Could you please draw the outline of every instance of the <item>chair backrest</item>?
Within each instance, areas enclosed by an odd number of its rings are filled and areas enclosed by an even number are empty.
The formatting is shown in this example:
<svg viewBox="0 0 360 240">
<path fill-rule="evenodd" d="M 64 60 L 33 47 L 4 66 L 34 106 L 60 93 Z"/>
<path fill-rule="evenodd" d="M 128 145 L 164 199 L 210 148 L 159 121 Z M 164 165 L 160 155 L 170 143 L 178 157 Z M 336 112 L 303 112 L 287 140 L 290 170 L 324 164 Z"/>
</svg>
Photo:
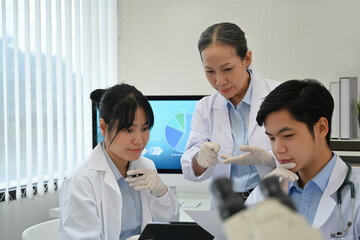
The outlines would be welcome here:
<svg viewBox="0 0 360 240">
<path fill-rule="evenodd" d="M 55 220 L 51 220 L 40 223 L 32 226 L 26 229 L 22 234 L 22 240 L 50 240 L 48 239 L 54 240 L 58 240 L 59 238 L 59 219 L 53 219 Z"/>
</svg>

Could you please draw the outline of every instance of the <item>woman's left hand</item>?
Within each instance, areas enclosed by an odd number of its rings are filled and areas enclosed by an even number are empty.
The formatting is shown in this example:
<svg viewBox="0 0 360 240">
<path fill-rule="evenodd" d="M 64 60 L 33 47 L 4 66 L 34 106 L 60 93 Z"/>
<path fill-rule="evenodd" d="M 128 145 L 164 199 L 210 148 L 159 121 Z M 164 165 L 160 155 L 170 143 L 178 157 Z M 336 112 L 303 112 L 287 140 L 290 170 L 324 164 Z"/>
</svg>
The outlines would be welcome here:
<svg viewBox="0 0 360 240">
<path fill-rule="evenodd" d="M 129 184 L 130 187 L 134 187 L 135 190 L 150 190 L 150 191 L 154 196 L 159 197 L 163 196 L 168 190 L 167 186 L 165 185 L 155 170 L 151 170 L 142 168 L 134 170 L 129 170 L 127 173 L 127 178 L 125 179 Z M 132 175 L 139 175 L 136 177 L 129 177 Z"/>
</svg>

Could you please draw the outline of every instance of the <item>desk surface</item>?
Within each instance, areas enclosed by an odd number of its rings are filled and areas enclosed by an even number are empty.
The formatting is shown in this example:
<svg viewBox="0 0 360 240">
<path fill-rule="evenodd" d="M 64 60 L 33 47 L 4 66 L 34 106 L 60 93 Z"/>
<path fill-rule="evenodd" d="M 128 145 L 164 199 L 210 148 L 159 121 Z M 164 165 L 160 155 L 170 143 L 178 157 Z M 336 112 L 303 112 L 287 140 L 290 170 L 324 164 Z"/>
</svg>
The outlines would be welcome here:
<svg viewBox="0 0 360 240">
<path fill-rule="evenodd" d="M 209 210 L 210 208 L 210 195 L 208 192 L 204 191 L 196 191 L 196 188 L 195 191 L 189 190 L 179 190 L 178 189 L 177 194 L 179 201 L 186 200 L 196 200 L 201 202 L 201 203 L 198 207 L 194 208 L 188 208 L 180 207 L 180 221 L 186 221 L 193 222 L 194 220 L 183 211 L 188 209 L 191 210 Z"/>
<path fill-rule="evenodd" d="M 188 208 L 180 207 L 180 221 L 184 221 L 193 222 L 194 220 L 185 213 L 184 210 L 188 209 L 193 210 L 209 210 L 210 208 L 210 196 L 208 192 L 206 191 L 202 191 L 198 189 L 191 189 L 189 190 L 183 189 L 177 191 L 177 194 L 179 201 L 184 200 L 197 200 L 201 202 L 201 203 L 198 207 L 194 208 Z M 52 218 L 59 218 L 59 207 L 57 207 L 49 210 L 49 217 Z"/>
</svg>

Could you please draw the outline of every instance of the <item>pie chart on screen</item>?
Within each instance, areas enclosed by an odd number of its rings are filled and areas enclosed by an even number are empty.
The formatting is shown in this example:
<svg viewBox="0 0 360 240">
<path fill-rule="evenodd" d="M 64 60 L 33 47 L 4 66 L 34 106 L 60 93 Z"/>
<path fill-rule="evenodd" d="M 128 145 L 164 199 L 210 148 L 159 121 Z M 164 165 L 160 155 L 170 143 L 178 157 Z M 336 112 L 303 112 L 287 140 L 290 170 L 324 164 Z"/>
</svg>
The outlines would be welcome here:
<svg viewBox="0 0 360 240">
<path fill-rule="evenodd" d="M 184 153 L 187 142 L 191 128 L 191 124 L 192 114 L 186 113 L 178 113 L 173 116 L 167 123 L 165 127 L 165 137 L 170 147 L 178 152 L 183 153 Z"/>
</svg>

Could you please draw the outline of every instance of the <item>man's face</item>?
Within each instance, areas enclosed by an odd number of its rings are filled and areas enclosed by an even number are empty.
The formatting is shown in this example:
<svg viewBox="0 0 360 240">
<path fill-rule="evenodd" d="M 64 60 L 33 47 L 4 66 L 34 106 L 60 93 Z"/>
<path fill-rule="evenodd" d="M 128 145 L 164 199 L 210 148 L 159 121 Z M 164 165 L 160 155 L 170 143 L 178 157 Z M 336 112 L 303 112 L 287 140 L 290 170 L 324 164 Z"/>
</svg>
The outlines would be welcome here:
<svg viewBox="0 0 360 240">
<path fill-rule="evenodd" d="M 291 170 L 294 172 L 301 170 L 305 170 L 312 167 L 312 164 L 316 156 L 317 145 L 314 136 L 310 132 L 306 124 L 295 120 L 288 110 L 282 109 L 281 110 L 271 113 L 265 118 L 265 123 L 266 133 L 270 140 L 273 152 L 279 163 L 282 164 L 290 162 L 294 162 L 297 166 Z"/>
</svg>

